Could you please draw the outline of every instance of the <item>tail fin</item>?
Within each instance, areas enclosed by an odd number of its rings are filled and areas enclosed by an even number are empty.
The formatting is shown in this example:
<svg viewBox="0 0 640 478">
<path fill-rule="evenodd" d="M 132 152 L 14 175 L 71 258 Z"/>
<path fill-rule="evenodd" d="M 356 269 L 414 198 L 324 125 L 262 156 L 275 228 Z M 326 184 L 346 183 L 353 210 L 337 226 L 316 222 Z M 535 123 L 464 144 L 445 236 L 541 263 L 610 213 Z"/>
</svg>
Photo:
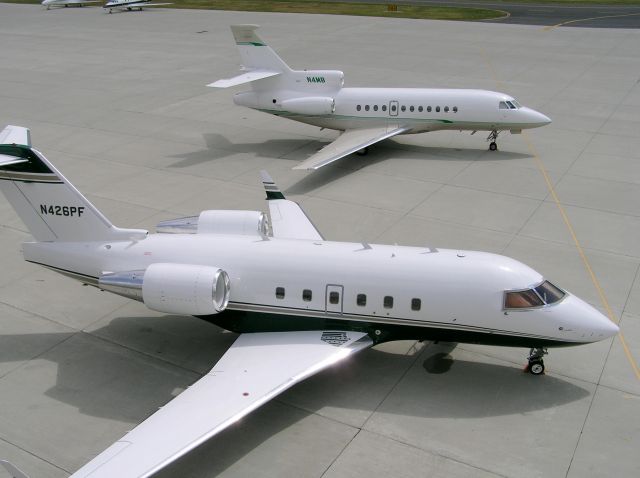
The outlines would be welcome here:
<svg viewBox="0 0 640 478">
<path fill-rule="evenodd" d="M 260 27 L 257 25 L 232 25 L 231 29 L 241 57 L 242 67 L 246 72 L 230 79 L 222 79 L 208 85 L 212 87 L 225 88 L 255 81 L 291 72 L 290 68 L 277 54 L 274 50 L 270 47 L 257 35 L 256 30 Z"/>
<path fill-rule="evenodd" d="M 139 239 L 146 237 L 147 231 L 143 230 L 117 228 L 90 203 L 41 153 L 30 147 L 30 134 L 27 128 L 16 126 L 7 126 L 0 134 L 0 183 L 0 189 L 37 241 L 89 241 Z"/>
</svg>

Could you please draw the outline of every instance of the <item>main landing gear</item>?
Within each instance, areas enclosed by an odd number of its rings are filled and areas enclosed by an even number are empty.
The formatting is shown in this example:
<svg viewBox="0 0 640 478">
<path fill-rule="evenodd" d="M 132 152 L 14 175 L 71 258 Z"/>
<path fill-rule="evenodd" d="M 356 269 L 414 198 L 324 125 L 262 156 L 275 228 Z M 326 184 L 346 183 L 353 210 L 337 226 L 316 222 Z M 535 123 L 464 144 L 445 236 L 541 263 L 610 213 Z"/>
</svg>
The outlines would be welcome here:
<svg viewBox="0 0 640 478">
<path fill-rule="evenodd" d="M 528 363 L 524 371 L 530 373 L 534 375 L 540 375 L 544 373 L 545 369 L 543 358 L 548 353 L 546 348 L 531 348 L 529 354 L 528 359 Z"/>
<path fill-rule="evenodd" d="M 496 143 L 499 133 L 497 130 L 492 130 L 488 137 L 487 136 L 487 141 L 490 141 L 489 150 L 492 151 L 496 151 L 497 149 L 497 143 Z"/>
</svg>

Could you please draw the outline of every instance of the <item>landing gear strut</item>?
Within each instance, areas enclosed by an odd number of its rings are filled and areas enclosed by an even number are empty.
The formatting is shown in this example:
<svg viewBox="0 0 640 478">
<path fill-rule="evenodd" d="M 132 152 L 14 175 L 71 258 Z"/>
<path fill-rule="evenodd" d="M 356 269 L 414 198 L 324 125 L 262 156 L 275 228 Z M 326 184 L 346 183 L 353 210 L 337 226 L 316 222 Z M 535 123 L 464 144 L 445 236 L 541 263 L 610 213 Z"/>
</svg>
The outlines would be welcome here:
<svg viewBox="0 0 640 478">
<path fill-rule="evenodd" d="M 546 348 L 531 348 L 529 353 L 527 366 L 525 368 L 525 372 L 528 372 L 534 375 L 540 375 L 544 373 L 545 369 L 543 358 L 548 353 Z"/>
<path fill-rule="evenodd" d="M 499 133 L 497 130 L 492 130 L 488 137 L 487 136 L 487 141 L 490 141 L 489 150 L 494 151 L 498 150 L 497 149 L 497 143 L 496 143 Z"/>
</svg>

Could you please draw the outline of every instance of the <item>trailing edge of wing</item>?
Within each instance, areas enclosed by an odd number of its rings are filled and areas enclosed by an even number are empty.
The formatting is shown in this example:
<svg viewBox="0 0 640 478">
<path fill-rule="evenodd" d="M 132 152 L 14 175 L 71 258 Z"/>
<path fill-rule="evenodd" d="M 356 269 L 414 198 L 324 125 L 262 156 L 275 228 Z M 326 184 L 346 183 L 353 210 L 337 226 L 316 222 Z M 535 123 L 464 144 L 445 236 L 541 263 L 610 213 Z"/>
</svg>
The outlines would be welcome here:
<svg viewBox="0 0 640 478">
<path fill-rule="evenodd" d="M 293 201 L 287 200 L 269 175 L 266 171 L 261 171 L 261 177 L 266 192 L 270 215 L 272 232 L 274 237 L 295 239 L 318 240 L 324 240 L 322 235 L 297 203 Z"/>
<path fill-rule="evenodd" d="M 297 166 L 292 169 L 316 170 L 339 159 L 380 141 L 408 131 L 410 127 L 401 127 L 390 129 L 386 127 L 375 128 L 348 130 L 341 134 L 337 139 Z"/>
<path fill-rule="evenodd" d="M 295 384 L 373 344 L 365 333 L 346 331 L 302 331 L 304 332 L 254 333 L 241 335 L 210 372 L 74 474 L 70 478 L 144 478 L 150 476 Z"/>
<path fill-rule="evenodd" d="M 281 72 L 270 70 L 252 70 L 232 78 L 219 80 L 207 85 L 209 87 L 226 88 L 243 84 L 270 77 L 276 76 L 281 74 Z"/>
<path fill-rule="evenodd" d="M 31 147 L 31 143 L 30 130 L 24 127 L 11 125 L 7 125 L 0 133 L 0 144 L 14 144 L 23 145 Z"/>
</svg>

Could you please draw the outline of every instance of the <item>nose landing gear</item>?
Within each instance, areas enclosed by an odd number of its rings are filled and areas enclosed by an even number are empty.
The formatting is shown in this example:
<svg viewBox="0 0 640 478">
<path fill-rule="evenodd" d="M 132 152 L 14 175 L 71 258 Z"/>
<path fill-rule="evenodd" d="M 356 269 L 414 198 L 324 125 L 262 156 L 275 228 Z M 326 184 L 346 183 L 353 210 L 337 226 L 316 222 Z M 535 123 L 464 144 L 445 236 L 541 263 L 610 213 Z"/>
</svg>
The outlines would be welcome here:
<svg viewBox="0 0 640 478">
<path fill-rule="evenodd" d="M 544 374 L 545 368 L 543 359 L 544 355 L 547 355 L 548 353 L 546 348 L 531 348 L 527 359 L 528 363 L 524 370 L 526 372 L 528 372 L 534 375 L 539 375 Z"/>
<path fill-rule="evenodd" d="M 490 141 L 489 150 L 494 151 L 498 150 L 497 149 L 497 140 L 499 133 L 497 130 L 492 130 L 488 137 L 487 136 L 487 141 Z"/>
</svg>

